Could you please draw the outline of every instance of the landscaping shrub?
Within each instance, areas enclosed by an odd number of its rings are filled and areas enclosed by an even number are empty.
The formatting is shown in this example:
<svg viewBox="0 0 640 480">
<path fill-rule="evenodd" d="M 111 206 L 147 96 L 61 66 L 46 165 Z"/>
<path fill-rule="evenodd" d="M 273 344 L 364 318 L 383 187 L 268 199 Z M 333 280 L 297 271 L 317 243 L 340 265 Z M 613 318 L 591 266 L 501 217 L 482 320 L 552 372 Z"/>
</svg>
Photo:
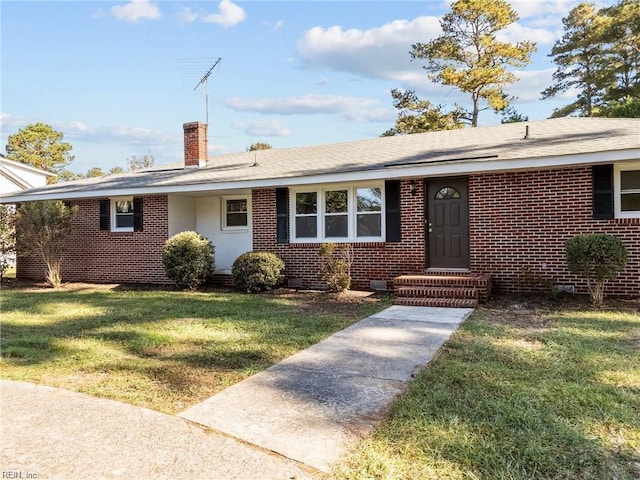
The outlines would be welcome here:
<svg viewBox="0 0 640 480">
<path fill-rule="evenodd" d="M 78 211 L 78 206 L 70 207 L 63 202 L 58 200 L 49 200 L 23 203 L 19 208 L 15 220 L 21 254 L 37 255 L 43 260 L 47 268 L 46 278 L 49 284 L 55 288 L 62 284 L 61 272 L 65 242 L 72 229 L 72 220 Z"/>
<path fill-rule="evenodd" d="M 268 252 L 246 252 L 238 257 L 233 263 L 232 270 L 233 285 L 240 290 L 248 292 L 256 292 L 270 290 L 276 287 L 284 280 L 284 276 L 283 272 L 285 267 L 283 260 L 275 254 Z"/>
<path fill-rule="evenodd" d="M 328 290 L 335 292 L 341 292 L 350 288 L 351 282 L 351 266 L 353 259 L 353 247 L 349 244 L 344 244 L 339 246 L 333 243 L 325 243 L 320 246 L 318 254 L 322 259 L 322 264 L 320 272 L 320 276 L 325 282 Z"/>
<path fill-rule="evenodd" d="M 179 287 L 188 287 L 193 290 L 214 273 L 214 247 L 208 239 L 193 231 L 187 231 L 176 234 L 166 241 L 163 250 L 163 263 L 167 276 Z"/>
<path fill-rule="evenodd" d="M 566 257 L 569 270 L 573 273 L 581 275 L 586 277 L 592 304 L 596 306 L 601 306 L 604 296 L 604 284 L 606 280 L 615 278 L 616 274 L 624 268 L 627 260 L 627 253 L 624 245 L 618 238 L 603 234 L 581 234 L 573 237 L 566 242 Z"/>
</svg>

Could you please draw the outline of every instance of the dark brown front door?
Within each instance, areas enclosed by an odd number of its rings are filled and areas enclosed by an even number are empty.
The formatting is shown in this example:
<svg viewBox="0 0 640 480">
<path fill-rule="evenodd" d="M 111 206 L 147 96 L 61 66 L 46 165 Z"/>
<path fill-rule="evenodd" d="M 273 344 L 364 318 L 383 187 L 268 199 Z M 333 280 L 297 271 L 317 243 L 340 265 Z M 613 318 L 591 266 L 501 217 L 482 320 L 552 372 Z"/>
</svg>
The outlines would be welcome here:
<svg viewBox="0 0 640 480">
<path fill-rule="evenodd" d="M 428 216 L 426 220 L 427 226 L 427 250 L 428 268 L 464 268 L 469 268 L 469 234 L 468 211 L 468 191 L 466 179 L 455 178 L 431 180 L 427 182 L 426 212 Z"/>
</svg>

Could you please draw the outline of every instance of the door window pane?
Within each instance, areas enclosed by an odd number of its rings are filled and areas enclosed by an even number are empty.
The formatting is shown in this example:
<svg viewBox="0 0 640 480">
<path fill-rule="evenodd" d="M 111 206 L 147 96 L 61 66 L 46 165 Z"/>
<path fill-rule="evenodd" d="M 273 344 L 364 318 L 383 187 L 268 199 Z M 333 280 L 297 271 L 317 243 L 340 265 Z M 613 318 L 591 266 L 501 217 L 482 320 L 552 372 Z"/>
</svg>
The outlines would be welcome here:
<svg viewBox="0 0 640 480">
<path fill-rule="evenodd" d="M 435 199 L 460 199 L 461 195 L 457 189 L 453 187 L 443 187 L 435 194 Z"/>
</svg>

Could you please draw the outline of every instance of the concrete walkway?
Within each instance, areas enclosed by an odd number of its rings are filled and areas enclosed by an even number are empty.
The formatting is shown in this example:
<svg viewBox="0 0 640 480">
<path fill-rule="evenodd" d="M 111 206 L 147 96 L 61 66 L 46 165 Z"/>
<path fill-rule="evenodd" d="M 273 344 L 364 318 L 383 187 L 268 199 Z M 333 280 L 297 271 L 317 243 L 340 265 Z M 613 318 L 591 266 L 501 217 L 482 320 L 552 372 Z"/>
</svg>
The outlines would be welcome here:
<svg viewBox="0 0 640 480">
<path fill-rule="evenodd" d="M 361 435 L 373 427 L 394 397 L 404 390 L 407 380 L 429 360 L 457 327 L 471 313 L 471 309 L 460 309 L 394 306 L 364 320 L 193 407 L 176 417 L 122 403 L 54 388 L 4 380 L 0 381 L 0 471 L 17 473 L 12 478 L 64 479 L 73 478 L 138 479 L 310 479 L 315 477 L 314 469 L 327 472 Z M 185 419 L 214 429 L 201 428 Z"/>
<path fill-rule="evenodd" d="M 407 381 L 430 360 L 440 347 L 471 313 L 473 309 L 393 306 L 342 331 L 311 347 L 183 412 L 180 416 L 326 472 L 330 471 L 333 464 L 378 422 L 390 402 L 404 390 Z"/>
</svg>

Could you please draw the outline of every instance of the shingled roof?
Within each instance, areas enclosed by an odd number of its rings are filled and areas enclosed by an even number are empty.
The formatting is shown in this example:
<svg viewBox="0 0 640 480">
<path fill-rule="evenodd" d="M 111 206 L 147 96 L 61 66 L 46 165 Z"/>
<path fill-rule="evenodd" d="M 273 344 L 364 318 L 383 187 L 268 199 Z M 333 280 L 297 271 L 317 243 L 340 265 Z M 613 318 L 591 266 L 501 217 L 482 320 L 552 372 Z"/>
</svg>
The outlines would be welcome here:
<svg viewBox="0 0 640 480">
<path fill-rule="evenodd" d="M 229 189 L 303 184 L 316 182 L 395 178 L 425 175 L 446 175 L 558 165 L 585 164 L 621 160 L 640 159 L 640 119 L 578 118 L 561 118 L 538 121 L 425 133 L 322 145 L 253 151 L 209 157 L 206 168 L 168 167 L 62 183 L 29 190 L 15 196 L 2 198 L 2 202 L 35 200 L 49 198 L 75 198 L 189 191 L 216 191 Z"/>
</svg>

